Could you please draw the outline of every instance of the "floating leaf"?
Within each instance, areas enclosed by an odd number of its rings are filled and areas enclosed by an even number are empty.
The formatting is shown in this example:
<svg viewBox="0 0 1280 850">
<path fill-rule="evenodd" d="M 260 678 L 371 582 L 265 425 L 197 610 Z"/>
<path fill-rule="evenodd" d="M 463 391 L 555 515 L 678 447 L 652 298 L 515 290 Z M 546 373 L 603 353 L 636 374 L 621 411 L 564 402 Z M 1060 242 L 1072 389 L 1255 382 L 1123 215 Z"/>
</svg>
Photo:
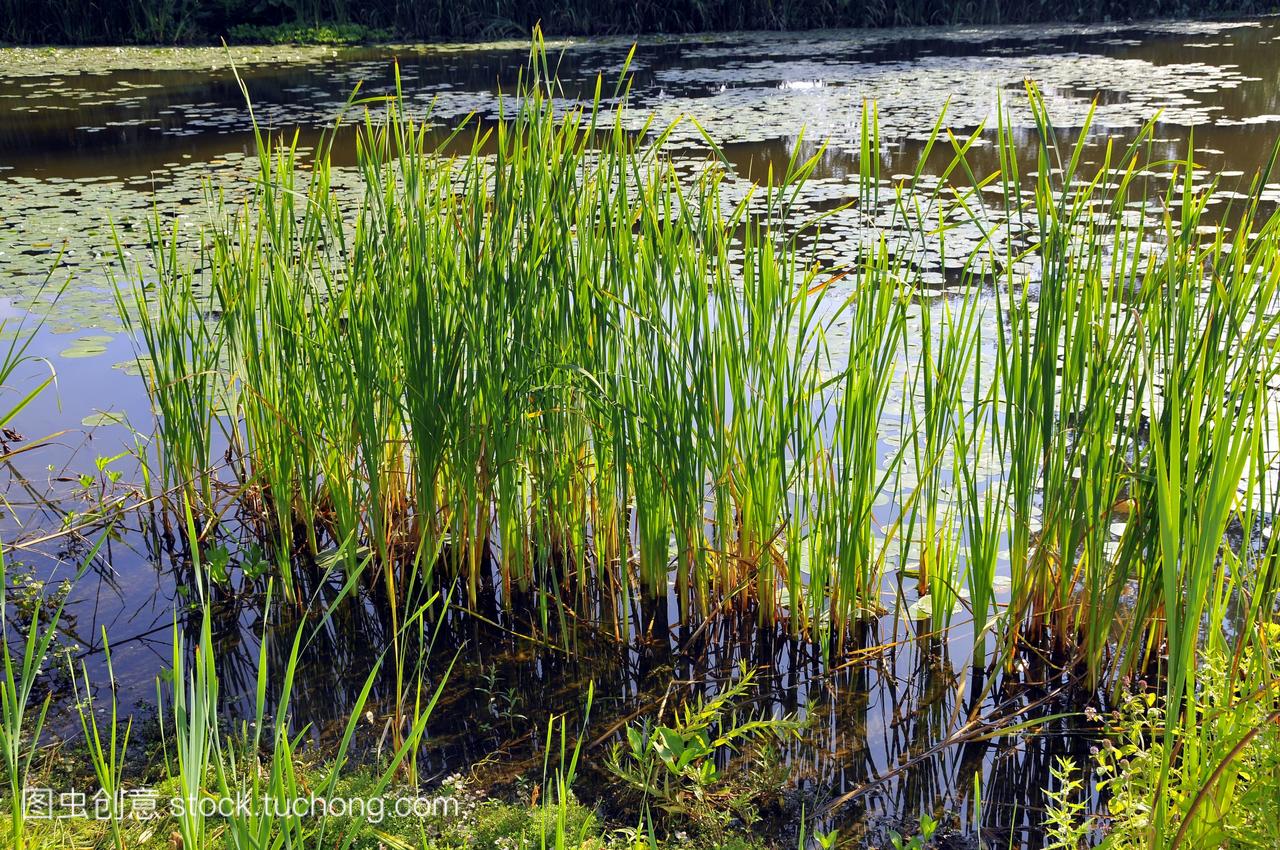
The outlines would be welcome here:
<svg viewBox="0 0 1280 850">
<path fill-rule="evenodd" d="M 78 342 L 60 352 L 61 357 L 72 359 L 77 359 L 94 357 L 106 353 L 107 349 L 106 346 L 99 343 L 93 343 Z"/>
<path fill-rule="evenodd" d="M 120 412 L 110 411 L 99 411 L 85 417 L 81 420 L 81 424 L 86 427 L 93 428 L 114 425 L 122 425 L 126 424 L 126 418 L 124 414 Z"/>
</svg>

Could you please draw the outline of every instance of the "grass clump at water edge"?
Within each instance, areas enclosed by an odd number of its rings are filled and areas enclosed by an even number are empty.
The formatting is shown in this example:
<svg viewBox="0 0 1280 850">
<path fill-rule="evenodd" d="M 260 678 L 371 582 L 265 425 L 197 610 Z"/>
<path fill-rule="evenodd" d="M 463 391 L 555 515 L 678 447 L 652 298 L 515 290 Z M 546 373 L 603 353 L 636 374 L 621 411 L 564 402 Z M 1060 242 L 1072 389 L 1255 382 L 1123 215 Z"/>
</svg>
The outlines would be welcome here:
<svg viewBox="0 0 1280 850">
<path fill-rule="evenodd" d="M 584 614 L 624 637 L 673 606 L 690 624 L 740 610 L 839 652 L 851 625 L 891 610 L 943 632 L 959 612 L 977 624 L 976 666 L 991 671 L 1027 658 L 1119 692 L 1125 679 L 1147 673 L 1168 686 L 1168 737 L 1193 723 L 1201 629 L 1244 599 L 1244 636 L 1274 619 L 1274 538 L 1263 534 L 1275 509 L 1275 348 L 1280 224 L 1252 196 L 1233 205 L 1233 229 L 1204 225 L 1213 188 L 1196 184 L 1193 163 L 1152 161 L 1149 125 L 1126 150 L 1109 149 L 1097 175 L 1083 173 L 1080 146 L 1063 149 L 1035 88 L 1028 90 L 1038 144 L 1034 173 L 1019 175 L 1009 127 L 996 127 L 1002 170 L 980 179 L 968 167 L 966 142 L 934 130 L 928 147 L 952 145 L 947 191 L 900 190 L 895 216 L 903 235 L 874 237 L 848 268 L 825 268 L 806 253 L 805 235 L 822 221 L 792 222 L 788 203 L 820 157 L 792 159 L 784 173 L 743 191 L 716 154 L 690 178 L 663 152 L 664 127 L 633 134 L 604 100 L 560 109 L 545 55 L 535 49 L 523 84 L 495 126 L 474 129 L 470 153 L 447 156 L 393 97 L 359 127 L 360 202 L 351 210 L 336 199 L 326 143 L 304 171 L 293 146 L 260 139 L 257 183 L 243 207 L 221 211 L 194 264 L 157 228 L 154 277 L 120 304 L 147 355 L 162 451 L 160 481 L 195 509 L 187 540 L 198 551 L 231 522 L 271 549 L 285 596 L 297 600 L 306 575 L 339 567 L 377 591 L 401 625 L 412 589 L 457 581 L 467 605 L 487 586 L 545 631 Z M 946 252 L 946 216 L 960 216 L 984 234 L 941 299 L 924 284 L 921 244 Z M 876 192 L 874 122 L 864 125 L 862 193 Z M 1157 801 L 1149 834 L 1167 837 L 1178 818 Z M 1153 196 L 1146 173 L 1169 168 L 1179 176 Z M 1006 215 L 995 221 L 980 198 L 995 185 Z"/>
</svg>

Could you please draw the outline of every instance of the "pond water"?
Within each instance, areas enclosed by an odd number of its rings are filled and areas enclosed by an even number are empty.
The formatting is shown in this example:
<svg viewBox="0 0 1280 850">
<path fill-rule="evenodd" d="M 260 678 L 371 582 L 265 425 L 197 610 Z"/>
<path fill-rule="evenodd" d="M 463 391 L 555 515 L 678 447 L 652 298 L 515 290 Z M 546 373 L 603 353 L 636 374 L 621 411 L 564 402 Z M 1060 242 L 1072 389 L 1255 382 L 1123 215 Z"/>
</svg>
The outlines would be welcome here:
<svg viewBox="0 0 1280 850">
<path fill-rule="evenodd" d="M 1023 94 L 1024 79 L 1038 82 L 1064 141 L 1073 140 L 1096 104 L 1086 151 L 1099 164 L 1109 143 L 1123 147 L 1157 111 L 1156 153 L 1193 156 L 1227 188 L 1245 190 L 1280 136 L 1280 18 L 1217 23 L 728 34 L 642 40 L 634 57 L 630 121 L 656 114 L 659 125 L 690 114 L 723 149 L 742 184 L 784 167 L 794 148 L 826 150 L 800 204 L 817 210 L 857 195 L 863 109 L 875 102 L 884 151 L 878 169 L 886 185 L 915 170 L 938 115 L 961 137 L 983 127 L 969 160 L 994 170 L 994 129 L 1000 111 L 1030 159 L 1033 127 Z M 142 473 L 127 453 L 140 441 L 120 421 L 148 434 L 150 413 L 116 309 L 108 264 L 115 233 L 129 252 L 145 243 L 147 217 L 158 207 L 180 228 L 194 228 L 202 216 L 205 181 L 242 186 L 255 139 L 242 92 L 220 49 L 0 49 L 0 311 L 5 317 L 48 316 L 31 350 L 45 360 L 24 366 L 12 385 L 56 371 L 57 385 L 13 423 L 27 439 L 53 434 L 51 444 L 6 461 L 4 536 L 13 560 L 41 580 L 70 579 L 101 534 L 54 535 L 67 525 L 93 527 L 80 475 L 93 476 L 93 494 L 124 498 Z M 551 712 L 579 712 L 587 680 L 597 684 L 589 741 L 602 751 L 620 721 L 656 707 L 673 682 L 716 682 L 741 659 L 766 669 L 763 704 L 818 719 L 787 754 L 799 803 L 874 839 L 922 811 L 953 813 L 947 827 L 957 847 L 976 839 L 1036 847 L 1040 792 L 1056 754 L 1083 756 L 1090 742 L 1061 720 L 1038 735 L 975 741 L 968 715 L 1052 714 L 1068 695 L 1041 671 L 1027 670 L 989 695 L 964 667 L 970 637 L 957 627 L 944 642 L 916 638 L 907 626 L 887 621 L 861 635 L 867 646 L 902 642 L 867 661 L 830 664 L 803 644 L 728 618 L 696 634 L 658 622 L 647 637 L 621 642 L 586 627 L 560 638 L 580 650 L 571 658 L 526 639 L 490 596 L 486 620 L 458 615 L 449 619 L 439 644 L 462 649 L 455 682 L 431 727 L 430 766 L 441 774 L 483 762 L 488 780 L 500 785 L 541 764 L 541 733 Z M 515 88 L 528 46 L 510 43 L 349 49 L 287 48 L 232 50 L 260 125 L 313 144 L 360 83 L 362 96 L 391 92 L 397 59 L 404 95 L 443 132 L 465 116 L 497 117 L 499 92 Z M 110 637 L 120 697 L 126 710 L 154 703 L 156 675 L 170 664 L 174 611 L 184 608 L 179 546 L 145 511 L 122 519 L 71 591 L 63 641 L 103 682 L 103 629 Z M 353 606 L 309 643 L 295 711 L 322 738 L 346 717 L 388 628 L 372 608 Z M 219 658 L 228 712 L 247 711 L 262 630 L 293 631 L 288 613 L 263 614 L 255 599 L 230 596 L 218 601 Z M 597 73 L 614 80 L 632 44 L 624 40 L 551 41 L 565 100 L 590 96 Z M 866 222 L 837 221 L 814 247 L 831 263 L 855 252 Z M 692 122 L 683 121 L 668 149 L 691 163 L 706 160 L 707 144 Z M 117 484 L 98 475 L 99 458 L 122 476 Z M 926 163 L 925 176 L 949 160 L 949 151 Z M 936 257 L 938 287 L 946 288 L 945 261 Z M 1280 201 L 1280 184 L 1271 184 L 1263 197 Z"/>
</svg>

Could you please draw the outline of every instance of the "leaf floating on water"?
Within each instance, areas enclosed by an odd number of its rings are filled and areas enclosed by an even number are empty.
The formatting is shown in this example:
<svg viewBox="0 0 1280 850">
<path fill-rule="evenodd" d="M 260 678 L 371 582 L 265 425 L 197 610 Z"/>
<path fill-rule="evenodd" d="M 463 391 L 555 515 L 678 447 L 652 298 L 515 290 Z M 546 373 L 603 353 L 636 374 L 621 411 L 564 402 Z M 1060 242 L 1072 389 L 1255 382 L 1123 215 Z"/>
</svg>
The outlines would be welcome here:
<svg viewBox="0 0 1280 850">
<path fill-rule="evenodd" d="M 148 378 L 154 375 L 154 369 L 149 358 L 143 357 L 140 359 L 131 359 L 114 363 L 113 367 L 132 377 L 141 377 L 145 374 Z"/>
<path fill-rule="evenodd" d="M 93 357 L 105 353 L 107 349 L 107 344 L 113 340 L 113 336 L 102 334 L 90 334 L 77 337 L 69 347 L 59 353 L 62 357 L 75 359 Z"/>
<path fill-rule="evenodd" d="M 126 425 L 126 418 L 123 413 L 111 411 L 104 412 L 98 411 L 85 417 L 80 421 L 84 427 L 93 428 L 115 425 Z"/>
<path fill-rule="evenodd" d="M 920 620 L 931 619 L 933 615 L 933 600 L 931 595 L 926 595 L 921 597 L 908 607 L 907 612 L 909 619 L 916 620 Z"/>
<path fill-rule="evenodd" d="M 338 547 L 332 547 L 319 551 L 315 557 L 316 566 L 326 572 L 334 568 L 346 565 L 346 549 Z M 368 558 L 373 550 L 367 546 L 359 546 L 350 553 L 352 559 L 358 564 Z"/>
</svg>

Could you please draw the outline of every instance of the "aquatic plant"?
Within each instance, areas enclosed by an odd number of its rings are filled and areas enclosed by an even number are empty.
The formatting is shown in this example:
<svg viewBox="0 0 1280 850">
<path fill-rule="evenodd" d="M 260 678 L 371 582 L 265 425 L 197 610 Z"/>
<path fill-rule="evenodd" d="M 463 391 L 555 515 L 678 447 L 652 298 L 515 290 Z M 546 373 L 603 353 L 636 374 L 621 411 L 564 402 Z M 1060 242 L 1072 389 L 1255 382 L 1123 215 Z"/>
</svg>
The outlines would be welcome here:
<svg viewBox="0 0 1280 850">
<path fill-rule="evenodd" d="M 30 353 L 32 343 L 45 325 L 47 317 L 40 317 L 33 323 L 28 323 L 29 315 L 23 314 L 19 318 L 7 317 L 0 319 L 0 337 L 4 337 L 0 349 L 0 391 L 18 391 L 12 385 L 13 379 L 20 368 L 34 359 Z M 53 434 L 35 439 L 25 439 L 10 428 L 16 417 L 34 401 L 56 383 L 57 373 L 50 363 L 44 360 L 50 374 L 43 380 L 21 390 L 17 400 L 0 404 L 0 460 L 6 460 L 17 454 L 32 450 L 59 434 Z M 51 284 L 58 264 L 56 260 L 35 293 L 37 299 L 44 297 L 47 292 L 55 304 L 66 288 L 66 283 L 55 289 Z M 22 448 L 10 449 L 11 443 L 24 441 Z"/>
<path fill-rule="evenodd" d="M 270 552 L 286 604 L 301 606 L 312 579 L 336 577 L 388 613 L 396 685 L 390 723 L 396 752 L 412 753 L 425 697 L 414 651 L 423 649 L 444 588 L 468 611 L 486 594 L 541 635 L 566 634 L 581 617 L 623 639 L 664 628 L 669 605 L 685 625 L 743 613 L 839 657 L 855 627 L 890 610 L 910 620 L 925 643 L 971 624 L 976 693 L 996 686 L 991 670 L 1123 693 L 1125 683 L 1147 675 L 1167 688 L 1157 781 L 1212 789 L 1175 743 L 1195 734 L 1206 644 L 1234 658 L 1275 619 L 1276 337 L 1280 335 L 1280 218 L 1263 207 L 1260 186 L 1210 213 L 1218 190 L 1193 161 L 1155 158 L 1150 124 L 1091 170 L 1082 164 L 1089 121 L 1073 146 L 1062 145 L 1035 86 L 1026 95 L 1036 128 L 1033 172 L 1020 174 L 1007 118 L 996 125 L 998 172 L 975 174 L 967 139 L 933 126 L 927 150 L 951 148 L 940 181 L 903 180 L 893 189 L 894 228 L 874 234 L 847 265 L 824 264 L 810 251 L 831 213 L 798 219 L 791 210 L 822 149 L 741 190 L 710 137 L 707 161 L 690 173 L 664 153 L 674 128 L 625 122 L 626 77 L 584 105 L 561 100 L 545 52 L 536 44 L 520 86 L 494 125 L 463 123 L 441 145 L 398 96 L 366 102 L 355 134 L 362 195 L 352 209 L 333 191 L 332 136 L 305 159 L 293 140 L 259 139 L 256 183 L 241 207 L 218 207 L 196 259 L 157 226 L 151 275 L 121 264 L 135 285 L 119 306 L 135 337 L 157 415 L 160 473 L 174 527 L 184 531 L 198 581 L 231 581 L 202 567 L 200 554 L 227 524 Z M 707 739 L 628 741 L 647 788 L 686 752 L 705 770 Z M 1197 826 L 1154 786 L 1146 841 L 1164 847 Z M 876 208 L 879 135 L 872 115 L 864 123 L 857 209 Z M 188 715 L 190 764 L 200 766 L 206 729 Z M 947 271 L 941 293 L 926 273 L 935 257 Z M 270 743 L 287 761 L 288 736 Z"/>
<path fill-rule="evenodd" d="M 16 850 L 25 849 L 25 826 L 29 801 L 25 792 L 27 778 L 51 700 L 50 696 L 46 696 L 33 719 L 28 716 L 32 691 L 56 634 L 56 628 L 61 612 L 61 604 L 55 611 L 49 624 L 42 623 L 38 612 L 32 616 L 29 628 L 24 635 L 19 664 L 15 664 L 10 654 L 9 631 L 9 601 L 5 550 L 0 546 L 0 625 L 4 636 L 3 677 L 0 681 L 0 747 L 3 751 L 8 788 L 10 835 Z"/>
<path fill-rule="evenodd" d="M 0 680 L 0 750 L 3 754 L 8 789 L 10 838 L 16 850 L 26 847 L 25 833 L 27 809 L 30 802 L 25 792 L 28 774 L 38 745 L 52 697 L 46 695 L 33 719 L 29 714 L 32 694 L 58 632 L 66 596 L 54 601 L 52 611 L 44 612 L 42 596 L 30 616 L 30 621 L 25 630 L 19 631 L 18 664 L 13 659 L 15 644 L 10 637 L 10 617 L 18 615 L 18 606 L 11 605 L 6 546 L 0 541 L 0 650 L 3 657 L 3 676 Z M 34 328 L 24 327 L 20 321 L 16 330 L 12 328 L 0 357 L 0 387 L 9 388 L 9 382 L 20 365 L 29 360 L 28 351 L 36 333 L 42 325 L 42 320 Z M 0 409 L 0 428 L 5 426 L 53 383 L 56 373 L 22 393 L 19 399 Z M 44 440 L 36 440 L 13 452 L 5 445 L 0 451 L 0 460 L 39 445 Z M 10 321 L 0 321 L 0 330 L 5 330 Z"/>
<path fill-rule="evenodd" d="M 1052 792 L 1049 818 L 1056 847 L 1078 847 L 1085 841 L 1102 839 L 1100 845 L 1118 850 L 1141 847 L 1272 847 L 1278 839 L 1275 811 L 1280 743 L 1280 680 L 1277 676 L 1276 630 L 1272 628 L 1247 640 L 1248 647 L 1234 658 L 1219 647 L 1208 649 L 1202 657 L 1194 708 L 1187 709 L 1190 722 L 1170 721 L 1168 698 L 1145 686 L 1128 693 L 1116 711 L 1097 717 L 1103 728 L 1102 744 L 1094 748 L 1093 768 L 1103 802 L 1102 811 L 1090 814 L 1080 796 L 1083 784 L 1074 765 L 1062 765 L 1054 772 L 1059 787 Z"/>
<path fill-rule="evenodd" d="M 350 765 L 348 755 L 360 723 L 373 714 L 365 712 L 387 652 L 379 655 L 362 685 L 339 736 L 330 749 L 325 769 L 310 777 L 316 785 L 306 788 L 299 779 L 300 748 L 305 731 L 295 730 L 291 702 L 303 647 L 317 631 L 305 618 L 296 628 L 274 693 L 271 636 L 265 631 L 259 638 L 252 720 L 230 729 L 218 719 L 219 682 L 211 623 L 212 603 L 203 582 L 198 548 L 195 553 L 198 634 L 194 644 L 185 637 L 175 617 L 170 688 L 174 760 L 165 764 L 178 791 L 179 809 L 171 813 L 184 848 L 228 847 L 237 850 L 277 845 L 350 847 L 365 837 L 362 829 L 342 829 L 346 815 L 331 815 L 326 807 L 317 814 L 267 802 L 327 798 L 334 794 Z M 396 729 L 390 754 L 378 760 L 363 791 L 367 798 L 380 798 L 402 777 L 404 787 L 418 790 L 417 762 L 429 721 L 447 681 L 451 664 L 431 691 L 426 691 L 420 666 L 406 683 L 398 667 L 395 698 L 387 727 Z M 210 829 L 208 809 L 198 804 L 204 799 L 249 800 L 253 804 L 221 812 L 216 826 Z M 113 736 L 109 758 L 97 743 L 94 726 L 94 766 L 105 765 L 112 769 L 102 786 L 119 777 Z M 412 611 L 403 628 L 410 633 L 436 602 L 430 597 Z M 319 612 L 322 624 L 349 595 L 350 583 Z M 402 704 L 405 685 L 411 685 L 413 699 L 406 713 Z M 186 509 L 188 533 L 194 533 L 193 513 Z M 263 605 L 272 609 L 273 595 L 269 587 Z M 405 637 L 397 633 L 391 643 L 398 645 Z"/>
<path fill-rule="evenodd" d="M 640 824 L 646 823 L 654 806 L 677 823 L 690 823 L 715 835 L 722 835 L 732 819 L 750 825 L 758 818 L 755 807 L 761 794 L 747 779 L 732 775 L 716 761 L 728 753 L 736 753 L 796 734 L 801 725 L 795 719 L 742 715 L 738 706 L 754 691 L 754 673 L 743 666 L 734 681 L 723 683 L 712 696 L 699 696 L 674 712 L 668 726 L 659 719 L 626 726 L 624 741 L 615 743 L 605 763 L 610 773 L 640 797 Z"/>
<path fill-rule="evenodd" d="M 77 674 L 73 663 L 71 672 L 76 691 L 76 711 L 102 799 L 107 801 L 104 812 L 116 850 L 124 850 L 126 843 L 121 829 L 124 761 L 134 720 L 129 716 L 121 731 L 115 689 L 115 679 L 105 627 L 103 633 L 103 648 L 110 691 L 110 715 L 105 732 L 100 729 L 94 709 L 95 703 L 87 667 L 82 660 L 81 669 Z M 84 689 L 83 699 L 79 691 L 82 682 Z"/>
</svg>

